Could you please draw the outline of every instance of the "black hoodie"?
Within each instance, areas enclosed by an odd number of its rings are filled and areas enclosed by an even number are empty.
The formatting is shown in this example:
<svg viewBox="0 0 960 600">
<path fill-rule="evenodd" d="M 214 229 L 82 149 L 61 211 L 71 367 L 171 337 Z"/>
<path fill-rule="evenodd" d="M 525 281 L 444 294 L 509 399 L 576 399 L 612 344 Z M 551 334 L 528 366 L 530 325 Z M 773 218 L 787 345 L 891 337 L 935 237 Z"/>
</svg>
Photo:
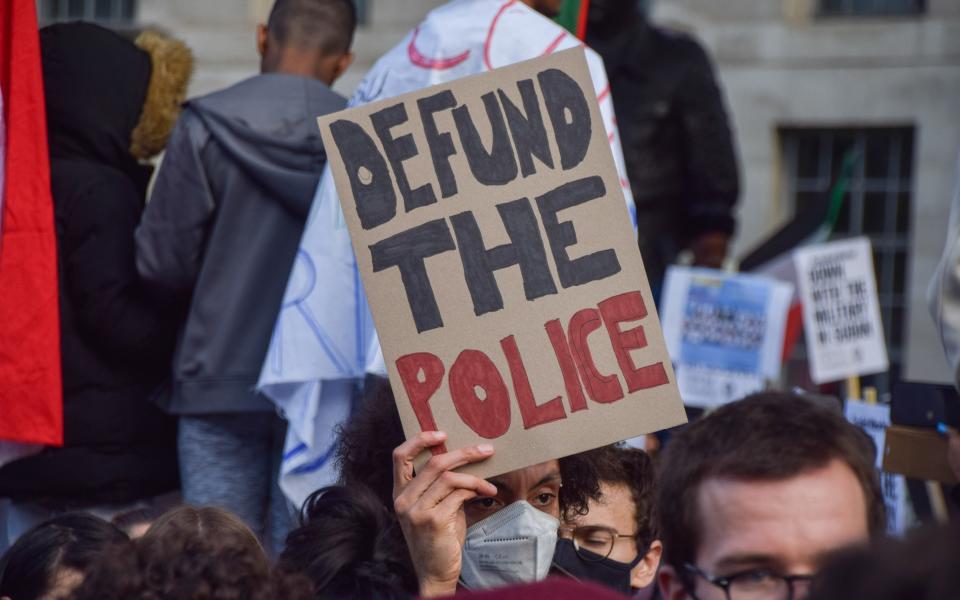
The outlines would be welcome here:
<svg viewBox="0 0 960 600">
<path fill-rule="evenodd" d="M 124 502 L 176 488 L 178 479 L 175 446 L 175 424 L 152 403 L 166 378 L 175 338 L 175 314 L 155 301 L 156 295 L 139 280 L 135 267 L 133 233 L 143 210 L 149 171 L 130 154 L 131 133 L 140 120 L 151 74 L 150 55 L 113 32 L 92 24 L 74 23 L 45 27 L 40 34 L 49 141 L 51 180 L 58 248 L 65 445 L 10 463 L 0 470 L 0 496 L 64 503 Z"/>
<path fill-rule="evenodd" d="M 190 298 L 189 314 L 183 323 L 173 366 L 173 395 L 164 408 L 175 414 L 199 414 L 269 411 L 273 406 L 254 390 L 262 366 L 313 196 L 326 161 L 316 117 L 342 109 L 346 101 L 317 80 L 286 74 L 264 74 L 247 79 L 225 90 L 188 102 L 170 140 L 144 218 L 136 234 L 138 270 L 143 277 L 164 288 L 174 298 Z"/>
</svg>

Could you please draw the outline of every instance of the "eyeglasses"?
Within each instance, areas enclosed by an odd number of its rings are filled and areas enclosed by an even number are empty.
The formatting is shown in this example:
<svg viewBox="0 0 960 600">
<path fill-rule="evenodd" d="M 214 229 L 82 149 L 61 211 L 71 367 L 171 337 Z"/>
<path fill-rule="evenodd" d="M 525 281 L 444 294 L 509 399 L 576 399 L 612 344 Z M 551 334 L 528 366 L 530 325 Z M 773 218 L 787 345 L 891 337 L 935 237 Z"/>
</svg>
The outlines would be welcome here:
<svg viewBox="0 0 960 600">
<path fill-rule="evenodd" d="M 572 538 L 577 554 L 586 561 L 599 561 L 608 557 L 611 553 L 618 538 L 634 538 L 636 534 L 621 534 L 614 528 L 603 526 L 580 526 L 572 528 L 561 528 L 561 533 L 568 537 Z"/>
<path fill-rule="evenodd" d="M 720 577 L 709 574 L 694 565 L 688 563 L 684 565 L 686 570 L 701 577 L 713 585 L 723 589 L 727 600 L 791 600 L 804 597 L 814 575 L 781 575 L 762 569 L 753 569 L 736 573 L 726 576 Z M 801 589 L 803 595 L 797 596 L 797 589 Z"/>
</svg>

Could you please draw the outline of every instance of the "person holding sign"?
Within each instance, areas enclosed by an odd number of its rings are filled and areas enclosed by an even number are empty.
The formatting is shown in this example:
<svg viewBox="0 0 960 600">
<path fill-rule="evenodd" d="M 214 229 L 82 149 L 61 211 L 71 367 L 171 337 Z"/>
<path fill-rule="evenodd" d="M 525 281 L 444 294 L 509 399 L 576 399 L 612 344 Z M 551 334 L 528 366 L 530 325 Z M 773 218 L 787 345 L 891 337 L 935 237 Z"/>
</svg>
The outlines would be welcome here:
<svg viewBox="0 0 960 600">
<path fill-rule="evenodd" d="M 460 93 L 442 95 L 381 114 L 376 131 L 369 129 L 353 145 L 353 158 L 382 156 L 389 171 L 365 168 L 358 183 L 368 182 L 372 192 L 387 192 L 387 180 L 395 178 L 401 217 L 408 207 L 427 212 L 440 206 L 471 208 L 466 200 L 496 195 L 533 178 L 551 179 L 549 164 L 559 169 L 573 158 L 544 152 L 552 124 L 535 79 L 521 86 L 503 86 L 474 106 L 464 106 Z M 289 414 L 321 415 L 319 407 L 333 404 L 316 391 L 365 367 L 384 371 L 366 311 L 364 288 L 371 289 L 365 277 L 362 288 L 354 270 L 340 268 L 354 259 L 339 202 L 349 203 L 348 190 L 335 185 L 329 169 L 321 181 L 304 236 L 258 386 Z M 360 107 L 440 84 L 449 85 L 470 76 L 582 46 L 580 41 L 548 18 L 556 15 L 561 0 L 452 0 L 436 8 L 398 44 L 376 62 L 350 100 L 351 107 Z M 589 101 L 599 103 L 600 113 L 592 127 L 599 135 L 593 150 L 610 149 L 617 171 L 603 182 L 609 198 L 633 209 L 612 105 L 601 58 L 586 47 Z M 288 444 L 282 484 L 299 478 L 309 481 L 313 488 L 329 484 L 333 469 L 305 471 L 298 466 L 322 462 L 336 426 L 349 414 L 350 397 L 341 397 L 340 415 L 292 427 L 290 432 L 311 431 L 327 443 L 313 444 L 306 434 Z M 434 238 L 426 245 L 447 247 L 443 260 L 458 254 L 449 248 L 453 234 L 471 243 L 474 273 L 512 260 L 509 250 L 482 255 L 481 250 L 492 242 L 476 214 L 465 214 L 449 224 L 434 223 L 418 232 Z M 504 208 L 504 220 L 516 225 L 510 231 L 525 238 L 522 268 L 533 265 L 537 278 L 530 286 L 533 294 L 558 286 L 543 277 L 547 248 L 533 249 L 533 198 Z M 562 210 L 555 198 L 546 212 L 557 216 L 551 230 L 558 239 L 569 235 L 564 212 L 591 210 L 601 199 L 582 197 L 581 206 Z M 482 311 L 497 305 L 489 271 L 474 289 Z M 387 196 L 363 216 L 368 225 L 386 220 Z M 436 312 L 427 301 L 420 305 L 419 327 L 436 325 Z M 480 171 L 489 191 L 476 194 L 469 168 Z M 381 266 L 397 258 L 389 244 L 379 245 Z M 427 184 L 424 172 L 431 164 L 441 176 Z M 496 123 L 494 143 L 488 151 L 488 123 Z M 328 285 L 307 286 L 321 272 Z M 396 304 L 401 283 L 394 281 L 391 302 Z M 627 233 L 631 218 L 625 211 L 620 217 Z M 423 277 L 406 268 L 422 290 Z M 423 263 L 432 264 L 442 257 L 423 256 Z M 572 127 L 574 141 L 584 130 Z M 526 342 L 513 338 L 521 352 Z M 384 337 L 383 325 L 378 321 L 377 333 Z M 412 270 L 419 260 L 408 256 Z M 462 164 L 468 149 L 470 165 Z M 425 125 L 411 133 L 416 122 Z M 358 308 L 346 304 L 354 298 Z M 327 359 L 336 354 L 343 360 Z"/>
<path fill-rule="evenodd" d="M 678 433 L 662 453 L 660 465 L 661 532 L 665 553 L 659 576 L 660 589 L 666 600 L 693 598 L 701 600 L 780 600 L 804 598 L 814 575 L 831 552 L 883 535 L 886 523 L 883 500 L 874 464 L 875 451 L 872 441 L 838 412 L 786 393 L 765 392 L 722 407 Z"/>
</svg>

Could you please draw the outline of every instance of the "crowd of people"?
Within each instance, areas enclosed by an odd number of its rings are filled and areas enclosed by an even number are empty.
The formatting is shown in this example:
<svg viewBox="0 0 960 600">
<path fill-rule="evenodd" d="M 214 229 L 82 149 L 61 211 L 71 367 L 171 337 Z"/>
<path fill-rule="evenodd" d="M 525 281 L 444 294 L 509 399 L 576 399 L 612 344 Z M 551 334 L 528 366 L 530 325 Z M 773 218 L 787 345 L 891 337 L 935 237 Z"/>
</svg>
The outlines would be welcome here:
<svg viewBox="0 0 960 600">
<path fill-rule="evenodd" d="M 363 406 L 349 426 L 370 436 L 340 450 L 343 481 L 312 493 L 274 562 L 255 533 L 239 518 L 223 508 L 180 506 L 151 519 L 146 529 L 124 529 L 86 513 L 65 514 L 46 521 L 24 534 L 0 560 L 0 597 L 16 600 L 47 598 L 423 598 L 498 592 L 499 596 L 700 599 L 880 598 L 947 599 L 960 595 L 958 527 L 919 530 L 904 540 L 884 539 L 884 506 L 874 465 L 876 448 L 863 432 L 845 420 L 838 408 L 804 397 L 775 392 L 757 394 L 719 408 L 677 434 L 664 449 L 651 457 L 641 450 L 617 444 L 527 467 L 485 480 L 453 470 L 486 459 L 496 450 L 484 444 L 434 455 L 421 470 L 412 468 L 415 455 L 444 441 L 443 432 L 429 432 L 404 441 L 387 383 L 378 381 L 376 396 Z M 371 489 L 364 474 L 387 489 Z"/>
<path fill-rule="evenodd" d="M 960 598 L 958 527 L 922 530 L 901 541 L 885 539 L 885 513 L 872 441 L 831 404 L 794 394 L 766 391 L 720 407 L 674 433 L 661 449 L 649 452 L 621 443 L 551 460 L 483 480 L 459 469 L 488 460 L 498 449 L 490 443 L 446 450 L 446 433 L 426 430 L 407 440 L 388 380 L 369 376 L 355 410 L 340 428 L 335 453 L 339 477 L 294 508 L 277 483 L 287 424 L 256 387 L 289 275 L 327 161 L 315 118 L 348 105 L 330 86 L 349 66 L 357 16 L 351 0 L 276 0 L 267 23 L 256 32 L 262 73 L 217 93 L 185 101 L 193 61 L 187 47 L 152 31 L 132 41 L 94 24 L 52 24 L 40 31 L 60 272 L 65 444 L 0 466 L 0 497 L 9 498 L 0 563 L 0 599 L 13 600 L 112 598 L 187 599 L 483 597 L 725 599 Z M 694 39 L 656 28 L 632 0 L 592 0 L 586 39 L 606 64 L 639 224 L 639 244 L 654 287 L 680 250 L 689 249 L 697 265 L 720 266 L 726 257 L 738 191 L 736 157 L 721 92 L 706 53 Z M 550 18 L 561 0 L 471 0 L 522 6 Z M 156 173 L 143 162 L 163 151 L 165 156 Z"/>
</svg>

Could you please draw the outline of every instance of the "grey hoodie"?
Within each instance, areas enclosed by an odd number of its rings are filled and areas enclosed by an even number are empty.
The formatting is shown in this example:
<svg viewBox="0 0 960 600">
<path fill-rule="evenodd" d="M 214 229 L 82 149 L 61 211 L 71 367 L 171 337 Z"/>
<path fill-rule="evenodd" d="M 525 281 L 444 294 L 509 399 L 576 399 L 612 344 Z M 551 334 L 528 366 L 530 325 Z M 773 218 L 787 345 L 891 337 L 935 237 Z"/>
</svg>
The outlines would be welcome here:
<svg viewBox="0 0 960 600">
<path fill-rule="evenodd" d="M 182 325 L 173 364 L 173 389 L 164 409 L 176 414 L 201 414 L 271 410 L 271 405 L 254 391 L 308 212 L 326 159 L 315 117 L 342 109 L 346 101 L 317 80 L 285 74 L 263 74 L 226 89 L 188 102 L 172 135 L 142 221 L 136 232 L 137 268 L 141 276 L 169 293 L 172 301 L 188 303 L 189 310 Z"/>
</svg>

